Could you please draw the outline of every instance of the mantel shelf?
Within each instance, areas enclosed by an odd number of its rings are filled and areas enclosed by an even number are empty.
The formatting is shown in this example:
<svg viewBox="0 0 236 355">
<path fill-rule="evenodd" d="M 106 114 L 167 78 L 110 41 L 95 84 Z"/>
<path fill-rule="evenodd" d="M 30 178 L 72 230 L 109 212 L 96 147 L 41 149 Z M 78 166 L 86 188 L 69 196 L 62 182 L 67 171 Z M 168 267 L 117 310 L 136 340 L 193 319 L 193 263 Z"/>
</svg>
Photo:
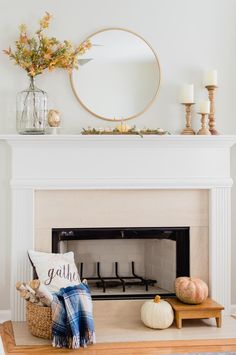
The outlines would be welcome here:
<svg viewBox="0 0 236 355">
<path fill-rule="evenodd" d="M 215 147 L 219 146 L 231 147 L 236 143 L 236 135 L 199 136 L 201 135 L 194 136 L 182 135 L 147 135 L 142 137 L 137 135 L 92 135 L 70 134 L 46 135 L 30 135 L 8 134 L 0 134 L 0 141 L 5 141 L 12 145 L 30 142 L 31 144 L 35 144 L 43 142 L 53 143 L 60 142 L 79 142 L 82 144 L 86 142 L 95 142 L 99 145 L 100 142 L 118 145 L 123 142 L 129 143 L 133 146 L 141 146 L 139 143 L 159 145 L 168 147 L 175 146 L 181 147 L 181 145 L 196 146 L 200 147 L 207 146 Z"/>
<path fill-rule="evenodd" d="M 17 140 L 21 141 L 30 140 L 138 140 L 142 139 L 149 140 L 162 140 L 175 141 L 173 140 L 182 141 L 194 141 L 198 140 L 203 141 L 227 141 L 231 140 L 236 141 L 236 135 L 217 135 L 213 136 L 201 135 L 146 135 L 142 136 L 136 135 L 120 134 L 114 135 L 109 134 L 95 135 L 70 134 L 55 134 L 33 135 L 9 134 L 0 134 L 0 140 Z"/>
<path fill-rule="evenodd" d="M 200 136 L 166 135 L 161 136 L 149 135 L 144 137 L 121 135 L 114 136 L 107 135 L 0 135 L 0 140 L 10 146 L 12 159 L 12 172 L 11 187 L 30 187 L 54 189 L 59 188 L 103 188 L 108 189 L 113 188 L 197 188 L 228 187 L 232 186 L 232 180 L 230 176 L 230 149 L 236 142 L 236 135 Z"/>
</svg>

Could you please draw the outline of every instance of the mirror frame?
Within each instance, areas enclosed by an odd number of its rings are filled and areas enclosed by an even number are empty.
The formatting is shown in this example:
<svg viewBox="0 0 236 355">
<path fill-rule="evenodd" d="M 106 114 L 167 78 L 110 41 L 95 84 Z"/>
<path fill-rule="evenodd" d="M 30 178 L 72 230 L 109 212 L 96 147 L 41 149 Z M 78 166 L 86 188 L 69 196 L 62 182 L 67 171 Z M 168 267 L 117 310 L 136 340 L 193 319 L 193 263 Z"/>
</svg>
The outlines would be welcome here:
<svg viewBox="0 0 236 355">
<path fill-rule="evenodd" d="M 124 28 L 114 27 L 110 27 L 112 28 L 107 28 L 97 31 L 93 33 L 84 40 L 84 41 L 88 40 L 92 40 L 90 39 L 97 34 L 108 31 L 114 30 L 118 30 L 128 32 L 136 36 L 146 43 L 147 45 L 153 53 L 156 60 L 159 71 L 159 81 L 157 85 L 157 88 L 153 97 L 152 98 L 145 107 L 144 109 L 137 113 L 126 118 L 117 119 L 104 117 L 94 112 L 84 104 L 84 103 L 80 98 L 77 92 L 76 92 L 73 80 L 72 73 L 70 73 L 70 81 L 73 93 L 83 108 L 91 114 L 96 117 L 103 120 L 111 122 L 121 122 L 130 120 L 135 118 L 141 115 L 148 110 L 155 100 L 159 92 L 161 81 L 161 69 L 159 60 L 157 54 L 149 43 L 148 41 L 147 41 L 141 36 L 133 31 Z M 76 70 L 81 70 L 79 69 L 73 69 Z"/>
</svg>

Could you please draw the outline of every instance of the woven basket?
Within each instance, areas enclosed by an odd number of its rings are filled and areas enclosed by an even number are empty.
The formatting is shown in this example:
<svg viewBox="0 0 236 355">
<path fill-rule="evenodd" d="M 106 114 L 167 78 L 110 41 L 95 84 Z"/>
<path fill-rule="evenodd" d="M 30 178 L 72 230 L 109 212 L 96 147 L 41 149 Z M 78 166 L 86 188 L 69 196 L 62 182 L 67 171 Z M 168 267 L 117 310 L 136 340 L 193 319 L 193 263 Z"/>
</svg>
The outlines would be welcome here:
<svg viewBox="0 0 236 355">
<path fill-rule="evenodd" d="M 46 339 L 51 339 L 52 316 L 51 307 L 47 307 L 39 306 L 30 302 L 27 302 L 26 309 L 26 317 L 28 325 L 28 327 L 30 331 L 34 336 Z"/>
</svg>

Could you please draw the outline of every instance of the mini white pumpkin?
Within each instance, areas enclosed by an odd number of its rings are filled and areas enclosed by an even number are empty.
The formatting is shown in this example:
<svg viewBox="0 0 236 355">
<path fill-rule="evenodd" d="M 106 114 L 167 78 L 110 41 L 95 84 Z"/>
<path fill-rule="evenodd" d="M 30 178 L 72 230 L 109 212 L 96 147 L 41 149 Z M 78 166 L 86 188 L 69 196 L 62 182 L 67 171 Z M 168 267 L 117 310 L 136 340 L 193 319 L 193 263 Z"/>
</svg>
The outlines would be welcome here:
<svg viewBox="0 0 236 355">
<path fill-rule="evenodd" d="M 173 310 L 171 306 L 167 301 L 161 300 L 161 296 L 157 295 L 154 300 L 147 301 L 142 305 L 141 312 L 141 319 L 144 324 L 149 327 L 155 329 L 165 329 L 169 327 L 173 322 L 174 318 L 174 314 Z"/>
</svg>

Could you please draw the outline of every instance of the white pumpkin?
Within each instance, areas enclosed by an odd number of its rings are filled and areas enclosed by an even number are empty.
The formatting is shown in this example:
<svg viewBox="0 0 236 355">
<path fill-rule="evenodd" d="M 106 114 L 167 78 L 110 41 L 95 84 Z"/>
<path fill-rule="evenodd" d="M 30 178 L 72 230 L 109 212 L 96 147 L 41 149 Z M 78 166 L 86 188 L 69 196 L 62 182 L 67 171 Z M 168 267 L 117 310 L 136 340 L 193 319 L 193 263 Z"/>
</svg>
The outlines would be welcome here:
<svg viewBox="0 0 236 355">
<path fill-rule="evenodd" d="M 167 301 L 161 300 L 161 296 L 157 295 L 154 300 L 147 301 L 142 305 L 141 312 L 141 319 L 144 324 L 149 327 L 155 329 L 165 329 L 169 327 L 173 322 L 174 318 L 174 314 L 173 310 L 171 306 Z"/>
</svg>

